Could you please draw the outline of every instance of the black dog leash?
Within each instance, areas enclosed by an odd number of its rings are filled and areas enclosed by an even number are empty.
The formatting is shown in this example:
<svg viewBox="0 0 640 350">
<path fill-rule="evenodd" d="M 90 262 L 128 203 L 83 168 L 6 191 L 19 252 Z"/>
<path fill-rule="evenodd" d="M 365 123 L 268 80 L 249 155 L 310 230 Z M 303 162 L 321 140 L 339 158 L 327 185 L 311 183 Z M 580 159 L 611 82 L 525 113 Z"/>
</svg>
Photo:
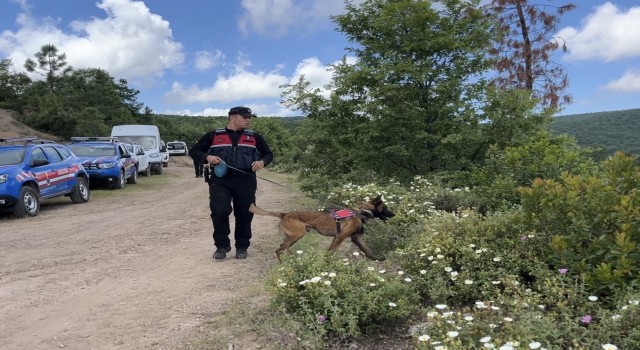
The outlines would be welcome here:
<svg viewBox="0 0 640 350">
<path fill-rule="evenodd" d="M 254 173 L 250 173 L 237 168 L 229 165 L 225 162 L 224 165 L 226 167 L 234 170 L 247 175 L 249 176 L 253 176 L 264 181 L 277 185 L 281 187 L 285 188 L 287 187 L 283 185 L 267 179 L 258 176 Z"/>
</svg>

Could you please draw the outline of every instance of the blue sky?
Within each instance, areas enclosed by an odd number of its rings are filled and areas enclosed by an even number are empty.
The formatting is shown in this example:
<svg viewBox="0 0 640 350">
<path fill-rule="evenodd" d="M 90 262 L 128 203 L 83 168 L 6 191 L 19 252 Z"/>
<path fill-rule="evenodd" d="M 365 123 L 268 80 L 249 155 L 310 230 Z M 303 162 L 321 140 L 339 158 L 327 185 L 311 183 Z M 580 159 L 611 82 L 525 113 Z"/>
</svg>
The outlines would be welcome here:
<svg viewBox="0 0 640 350">
<path fill-rule="evenodd" d="M 96 67 L 106 69 L 113 77 L 128 79 L 129 86 L 140 90 L 139 100 L 158 113 L 196 115 L 225 115 L 231 106 L 248 105 L 259 115 L 299 115 L 280 104 L 280 85 L 295 82 L 301 74 L 319 88 L 331 79 L 327 67 L 348 53 L 344 50 L 349 44 L 343 35 L 337 32 L 328 16 L 342 13 L 343 0 L 156 0 L 152 1 L 110 0 L 0 0 L 0 58 L 12 58 L 15 70 L 22 70 L 25 59 L 33 56 L 45 44 L 53 44 L 67 55 L 67 62 L 75 68 Z M 640 108 L 640 0 L 574 0 L 578 8 L 563 17 L 557 34 L 566 39 L 569 51 L 555 54 L 554 60 L 566 66 L 570 81 L 569 91 L 575 101 L 560 114 L 569 114 Z M 538 0 L 534 2 L 553 5 L 566 4 L 564 0 Z"/>
</svg>

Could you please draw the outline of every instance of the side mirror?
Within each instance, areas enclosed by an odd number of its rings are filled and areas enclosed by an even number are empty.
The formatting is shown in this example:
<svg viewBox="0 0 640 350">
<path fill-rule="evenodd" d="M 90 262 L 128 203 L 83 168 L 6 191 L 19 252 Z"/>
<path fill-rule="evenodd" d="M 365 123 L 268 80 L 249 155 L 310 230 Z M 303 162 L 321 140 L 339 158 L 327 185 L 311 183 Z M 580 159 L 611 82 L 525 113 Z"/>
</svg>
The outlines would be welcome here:
<svg viewBox="0 0 640 350">
<path fill-rule="evenodd" d="M 137 155 L 145 155 L 145 152 L 143 151 L 139 152 L 138 151 Z"/>
<path fill-rule="evenodd" d="M 32 165 L 33 167 L 37 167 L 47 165 L 51 163 L 46 159 L 37 159 L 32 161 Z"/>
</svg>

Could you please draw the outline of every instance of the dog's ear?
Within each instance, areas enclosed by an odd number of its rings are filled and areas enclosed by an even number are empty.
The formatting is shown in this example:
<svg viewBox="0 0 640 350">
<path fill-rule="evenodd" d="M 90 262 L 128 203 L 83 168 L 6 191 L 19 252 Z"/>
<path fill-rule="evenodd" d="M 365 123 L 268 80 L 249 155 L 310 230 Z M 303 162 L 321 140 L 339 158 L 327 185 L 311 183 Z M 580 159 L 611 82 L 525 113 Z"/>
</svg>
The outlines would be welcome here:
<svg viewBox="0 0 640 350">
<path fill-rule="evenodd" d="M 371 204 L 375 206 L 376 207 L 382 203 L 381 195 L 376 196 L 372 201 L 371 199 Z"/>
</svg>

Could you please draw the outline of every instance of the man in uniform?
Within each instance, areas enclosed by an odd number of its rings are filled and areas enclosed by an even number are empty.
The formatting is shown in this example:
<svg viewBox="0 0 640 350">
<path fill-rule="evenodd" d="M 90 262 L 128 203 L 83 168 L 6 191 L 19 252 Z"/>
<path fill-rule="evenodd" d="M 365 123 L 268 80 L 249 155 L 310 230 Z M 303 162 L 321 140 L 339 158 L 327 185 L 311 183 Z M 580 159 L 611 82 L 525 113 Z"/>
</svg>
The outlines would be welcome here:
<svg viewBox="0 0 640 350">
<path fill-rule="evenodd" d="M 202 158 L 195 157 L 191 156 L 193 161 L 195 172 L 195 178 L 199 178 L 203 177 L 204 167 L 204 159 Z M 198 141 L 196 138 L 195 142 L 197 143 Z"/>
<path fill-rule="evenodd" d="M 234 234 L 236 254 L 236 259 L 246 259 L 252 233 L 251 226 L 253 215 L 248 209 L 250 205 L 256 201 L 257 180 L 255 173 L 271 163 L 273 159 L 273 154 L 262 136 L 248 128 L 252 118 L 256 117 L 250 108 L 241 106 L 231 108 L 228 113 L 228 122 L 226 128 L 221 128 L 208 132 L 200 138 L 190 151 L 190 155 L 193 159 L 200 158 L 210 165 L 209 191 L 211 216 L 213 224 L 213 238 L 216 250 L 212 257 L 217 260 L 225 258 L 227 253 L 231 250 L 229 216 L 233 210 L 235 218 L 235 227 Z M 213 167 L 220 165 L 228 164 L 226 173 L 219 176 L 213 171 Z"/>
</svg>

